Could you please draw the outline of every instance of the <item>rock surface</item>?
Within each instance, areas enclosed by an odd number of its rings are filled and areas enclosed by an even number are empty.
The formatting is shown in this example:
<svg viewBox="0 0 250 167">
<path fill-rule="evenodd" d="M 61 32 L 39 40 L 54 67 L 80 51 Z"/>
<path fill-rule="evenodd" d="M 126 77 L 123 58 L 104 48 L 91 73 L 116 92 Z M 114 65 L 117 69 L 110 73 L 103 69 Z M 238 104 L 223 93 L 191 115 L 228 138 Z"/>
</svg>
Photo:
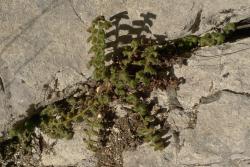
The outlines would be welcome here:
<svg viewBox="0 0 250 167">
<path fill-rule="evenodd" d="M 96 160 L 94 156 L 93 152 L 90 151 L 86 149 L 86 145 L 83 140 L 84 136 L 83 129 L 82 130 L 83 125 L 76 125 L 74 129 L 75 134 L 74 135 L 72 139 L 68 140 L 64 139 L 65 140 L 57 140 L 51 139 L 45 135 L 43 135 L 45 139 L 45 141 L 52 150 L 53 147 L 53 151 L 44 151 L 42 155 L 41 165 L 45 166 L 52 166 L 50 165 L 57 166 L 61 166 L 61 165 L 65 166 L 69 166 L 90 167 L 94 167 L 96 163 Z"/>
<path fill-rule="evenodd" d="M 250 61 L 249 56 L 249 49 L 250 39 L 248 38 L 234 43 L 227 43 L 221 46 L 206 48 L 204 48 L 196 52 L 188 61 L 188 66 L 182 66 L 182 68 L 175 67 L 175 73 L 178 77 L 183 76 L 186 80 L 186 84 L 183 84 L 178 92 L 178 99 L 184 108 L 191 108 L 198 104 L 202 96 L 208 96 L 218 91 L 223 90 L 230 90 L 235 92 L 244 93 L 250 93 L 250 82 L 247 76 L 250 76 L 250 69 L 249 65 Z"/>
<path fill-rule="evenodd" d="M 250 48 L 249 50 L 250 38 L 231 43 L 227 43 L 221 46 L 199 49 L 188 61 L 188 66 L 175 67 L 175 74 L 179 77 L 184 77 L 186 81 L 177 92 L 177 98 L 181 105 L 184 111 L 174 109 L 170 112 L 168 120 L 174 130 L 178 129 L 180 133 L 177 138 L 173 135 L 170 140 L 170 144 L 163 152 L 155 151 L 147 145 L 140 146 L 134 153 L 128 151 L 124 153 L 124 167 L 157 167 L 161 166 L 168 167 L 192 167 L 194 166 L 229 167 L 233 166 L 246 167 L 250 166 L 250 139 L 249 135 L 250 117 L 250 93 L 249 80 L 250 70 L 249 66 L 250 62 Z M 182 113 L 197 113 L 196 123 L 194 129 L 188 129 L 189 122 L 187 115 Z"/>
<path fill-rule="evenodd" d="M 239 94 L 228 91 L 220 91 L 220 98 L 216 101 L 205 104 L 201 104 L 198 108 L 197 124 L 195 128 L 182 130 L 179 137 L 179 143 L 175 143 L 174 139 L 171 140 L 171 144 L 163 152 L 155 151 L 150 147 L 146 145 L 138 148 L 134 153 L 128 152 L 124 152 L 124 167 L 135 167 L 139 166 L 146 167 L 176 167 L 202 166 L 221 167 L 229 167 L 233 166 L 246 167 L 250 165 L 250 132 L 249 134 L 250 120 L 250 96 L 246 94 Z"/>
<path fill-rule="evenodd" d="M 190 33 L 201 34 L 216 26 L 222 25 L 228 21 L 236 21 L 248 17 L 250 12 L 250 0 L 205 0 L 201 1 L 189 0 L 158 0 L 154 1 L 148 0 L 101 0 L 28 0 L 24 1 L 0 1 L 0 131 L 5 130 L 18 120 L 24 117 L 30 105 L 45 101 L 49 91 L 60 91 L 67 87 L 79 82 L 84 82 L 91 74 L 91 70 L 86 66 L 90 57 L 87 53 L 88 46 L 85 41 L 88 35 L 86 30 L 95 16 L 102 14 L 109 17 L 126 10 L 130 18 L 126 23 L 131 23 L 131 21 L 141 19 L 140 14 L 150 12 L 156 15 L 151 30 L 153 34 L 164 34 L 171 38 L 179 37 Z M 195 129 L 186 129 L 185 125 L 181 125 L 182 129 L 178 140 L 171 139 L 171 145 L 162 152 L 155 152 L 147 145 L 139 147 L 137 151 L 124 153 L 124 166 L 129 167 L 192 166 L 204 166 L 221 167 L 236 166 L 245 167 L 250 165 L 250 142 L 249 121 L 250 100 L 249 96 L 250 90 L 250 66 L 249 49 L 250 38 L 236 42 L 209 48 L 204 48 L 196 52 L 188 61 L 188 66 L 176 67 L 175 72 L 178 77 L 184 77 L 186 81 L 177 93 L 177 97 L 184 110 L 193 113 L 197 113 L 197 123 Z M 55 147 L 56 155 L 48 158 L 45 154 L 43 158 L 48 164 L 61 165 L 78 164 L 82 162 L 81 158 L 83 150 L 79 148 L 79 139 L 71 141 L 59 141 Z M 72 152 L 74 159 L 65 159 L 65 151 Z M 85 161 L 79 166 L 90 167 L 94 165 Z M 173 115 L 172 119 L 183 119 Z M 62 152 L 62 147 L 69 148 Z"/>
<path fill-rule="evenodd" d="M 184 77 L 186 81 L 177 92 L 177 98 L 184 111 L 173 109 L 169 114 L 168 121 L 171 125 L 174 131 L 176 129 L 181 133 L 177 137 L 173 135 L 170 140 L 170 144 L 163 152 L 155 151 L 147 145 L 140 146 L 134 153 L 128 152 L 124 152 L 124 167 L 157 167 L 161 166 L 168 167 L 192 167 L 194 166 L 229 167 L 233 166 L 246 167 L 250 166 L 250 139 L 249 135 L 250 117 L 250 93 L 249 80 L 250 70 L 249 66 L 250 62 L 250 50 L 249 46 L 250 42 L 249 38 L 232 43 L 227 43 L 221 46 L 217 46 L 208 48 L 203 48 L 194 53 L 192 57 L 188 60 L 188 66 L 175 67 L 175 74 L 179 77 Z M 196 123 L 194 129 L 188 129 L 189 122 L 186 113 L 197 113 Z"/>
</svg>

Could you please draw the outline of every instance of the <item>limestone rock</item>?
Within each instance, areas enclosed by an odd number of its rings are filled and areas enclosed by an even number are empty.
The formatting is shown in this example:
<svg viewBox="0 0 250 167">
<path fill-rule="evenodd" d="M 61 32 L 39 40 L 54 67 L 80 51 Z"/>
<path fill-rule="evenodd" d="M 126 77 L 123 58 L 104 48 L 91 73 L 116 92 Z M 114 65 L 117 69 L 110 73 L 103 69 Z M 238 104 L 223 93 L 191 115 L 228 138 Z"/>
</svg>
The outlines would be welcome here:
<svg viewBox="0 0 250 167">
<path fill-rule="evenodd" d="M 108 18 L 123 11 L 127 11 L 130 19 L 121 22 L 132 25 L 134 20 L 145 20 L 150 27 L 152 34 L 164 34 L 170 39 L 193 33 L 200 34 L 205 32 L 216 26 L 221 26 L 229 21 L 238 21 L 249 16 L 250 10 L 250 0 L 205 0 L 201 1 L 189 0 L 135 0 L 83 0 L 26 0 L 24 1 L 0 1 L 0 8 L 0 131 L 5 130 L 18 120 L 26 116 L 26 111 L 30 105 L 45 101 L 48 89 L 59 91 L 79 82 L 84 82 L 91 74 L 91 69 L 87 68 L 87 63 L 91 56 L 86 53 L 89 47 L 85 42 L 88 36 L 86 30 L 95 16 L 102 14 Z M 243 167 L 249 166 L 250 153 L 249 142 L 249 110 L 250 106 L 248 94 L 250 90 L 249 48 L 250 38 L 233 43 L 228 43 L 221 46 L 199 49 L 188 61 L 188 66 L 176 67 L 174 72 L 179 77 L 184 77 L 186 81 L 177 93 L 177 98 L 182 108 L 186 111 L 198 111 L 196 128 L 192 129 L 185 129 L 180 132 L 179 139 L 172 140 L 171 144 L 162 152 L 154 152 L 147 146 L 139 147 L 135 153 L 128 152 L 124 154 L 124 166 L 131 167 L 152 167 L 169 166 L 173 167 L 192 166 L 199 166 L 225 167 L 237 165 Z M 55 147 L 56 155 L 43 156 L 43 163 L 59 166 L 74 164 L 81 166 L 92 166 L 92 159 L 82 145 L 81 137 L 76 135 L 72 141 L 59 141 Z M 217 92 L 221 92 L 220 96 L 213 96 Z M 206 102 L 201 102 L 204 97 Z M 86 157 L 86 162 L 81 160 Z"/>
<path fill-rule="evenodd" d="M 51 139 L 45 135 L 44 136 L 46 142 L 49 148 L 51 146 L 50 150 L 46 151 L 43 152 L 41 160 L 41 164 L 47 166 L 51 165 L 56 166 L 67 166 L 76 165 L 79 167 L 94 167 L 96 164 L 96 160 L 94 156 L 93 152 L 90 151 L 86 149 L 86 145 L 84 142 L 84 133 L 81 127 L 83 127 L 78 125 L 73 129 L 75 129 L 75 133 L 72 139 L 68 140 L 64 139 L 60 140 L 57 140 Z"/>
<path fill-rule="evenodd" d="M 249 137 L 250 115 L 249 111 L 250 107 L 250 96 L 232 93 L 233 92 L 223 91 L 220 99 L 214 102 L 200 105 L 199 110 L 196 128 L 193 130 L 189 130 L 181 132 L 181 140 L 185 140 L 184 145 L 178 154 L 178 163 L 181 165 L 193 165 L 197 164 L 215 166 L 221 166 L 223 167 L 236 165 L 244 167 L 249 165 L 250 155 L 249 149 L 250 149 Z"/>
<path fill-rule="evenodd" d="M 167 121 L 169 125 L 170 125 L 172 130 L 179 131 L 183 130 L 184 129 L 193 128 L 195 126 L 196 122 L 196 118 L 195 113 L 192 113 L 192 111 L 188 112 L 181 110 L 177 108 L 178 109 L 171 110 L 169 114 L 168 115 Z"/>
<path fill-rule="evenodd" d="M 197 51 L 188 61 L 188 65 L 181 68 L 177 67 L 175 69 L 175 74 L 179 77 L 185 77 L 186 83 L 180 86 L 180 90 L 178 92 L 178 99 L 184 108 L 191 108 L 198 104 L 201 98 L 211 95 L 220 90 L 231 90 L 237 92 L 241 92 L 250 93 L 250 83 L 248 77 L 250 74 L 250 69 L 249 65 L 250 61 L 249 56 L 250 51 L 248 46 L 250 42 L 249 38 L 232 43 L 227 43 L 223 45 L 219 46 L 215 46 L 210 48 L 203 48 Z"/>
<path fill-rule="evenodd" d="M 157 101 L 157 105 L 158 105 L 163 108 L 167 110 L 175 109 L 176 108 L 180 108 L 182 107 L 177 98 L 176 99 L 177 94 L 176 93 L 176 89 L 174 88 L 169 87 L 167 90 L 159 90 L 161 89 L 154 90 L 152 91 L 150 96 L 150 100 L 155 100 Z"/>
<path fill-rule="evenodd" d="M 133 152 L 133 154 L 130 154 L 132 153 L 128 151 L 123 154 L 124 161 L 123 163 L 124 167 L 170 167 L 171 165 L 165 159 L 163 154 L 159 151 L 154 151 L 154 149 L 148 145 L 146 143 L 145 145 L 139 146 L 136 151 Z"/>
<path fill-rule="evenodd" d="M 239 94 L 227 91 L 221 91 L 221 97 L 216 101 L 205 104 L 201 104 L 198 108 L 199 112 L 197 118 L 197 123 L 194 129 L 180 130 L 179 143 L 175 143 L 174 137 L 171 140 L 171 144 L 162 152 L 154 152 L 152 148 L 148 146 L 139 147 L 136 152 L 124 152 L 124 167 L 134 167 L 138 166 L 145 167 L 150 167 L 169 166 L 173 167 L 196 166 L 226 167 L 231 166 L 235 166 L 245 167 L 249 166 L 250 160 L 250 151 L 249 129 L 250 115 L 249 111 L 250 107 L 250 96 L 245 94 Z"/>
<path fill-rule="evenodd" d="M 90 57 L 87 52 L 89 46 L 85 42 L 88 36 L 86 29 L 90 25 L 93 18 L 100 14 L 104 15 L 108 18 L 124 11 L 128 12 L 129 19 L 122 22 L 132 25 L 131 20 L 144 20 L 146 24 L 150 25 L 152 34 L 164 34 L 170 38 L 176 38 L 187 34 L 194 33 L 200 34 L 214 27 L 222 24 L 229 19 L 233 21 L 241 19 L 248 15 L 250 1 L 242 0 L 235 1 L 231 0 L 225 2 L 217 0 L 212 2 L 208 0 L 201 1 L 187 0 L 176 1 L 172 0 L 160 0 L 156 1 L 146 0 L 118 0 L 114 1 L 106 0 L 102 1 L 96 0 L 49 0 L 45 1 L 35 0 L 28 0 L 24 2 L 20 1 L 1 1 L 0 14 L 0 26 L 1 30 L 0 39 L 0 77 L 4 87 L 4 91 L 0 95 L 0 111 L 1 115 L 0 120 L 0 131 L 4 130 L 17 120 L 25 116 L 29 105 L 38 103 L 44 100 L 44 96 L 46 89 L 44 86 L 59 79 L 58 88 L 64 88 L 72 84 L 83 81 L 91 75 L 91 71 L 86 65 Z M 64 77 L 62 81 L 60 75 Z"/>
<path fill-rule="evenodd" d="M 4 90 L 0 95 L 1 103 L 0 130 L 6 129 L 11 123 L 26 116 L 26 111 L 31 104 L 35 104 L 41 102 L 47 98 L 45 95 L 48 90 L 46 86 L 53 82 L 58 81 L 56 85 L 53 85 L 52 89 L 60 90 L 78 82 L 83 81 L 89 76 L 91 71 L 85 66 L 89 58 L 86 54 L 86 37 L 87 33 L 75 15 L 68 1 L 37 1 L 29 0 L 24 2 L 20 1 L 1 1 L 0 4 L 0 27 L 1 31 L 0 38 L 1 43 L 0 48 L 0 77 L 3 82 Z"/>
</svg>

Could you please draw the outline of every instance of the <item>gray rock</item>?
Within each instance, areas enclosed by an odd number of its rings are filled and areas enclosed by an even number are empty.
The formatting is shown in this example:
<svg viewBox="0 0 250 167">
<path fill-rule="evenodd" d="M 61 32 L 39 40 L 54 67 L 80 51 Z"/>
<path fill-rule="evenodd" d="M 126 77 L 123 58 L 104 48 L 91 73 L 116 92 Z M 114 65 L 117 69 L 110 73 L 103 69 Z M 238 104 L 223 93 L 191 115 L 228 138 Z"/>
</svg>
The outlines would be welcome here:
<svg viewBox="0 0 250 167">
<path fill-rule="evenodd" d="M 249 93 L 250 89 L 248 76 L 250 71 L 249 66 L 249 46 L 250 40 L 248 38 L 232 43 L 228 43 L 220 46 L 208 47 L 198 50 L 188 61 L 188 66 L 175 67 L 175 74 L 179 77 L 185 77 L 186 83 L 180 86 L 180 90 L 177 91 L 177 98 L 184 111 L 176 110 L 170 111 L 168 119 L 172 129 L 180 132 L 179 136 L 173 136 L 170 140 L 170 144 L 163 152 L 155 152 L 150 146 L 146 145 L 139 147 L 133 152 L 130 151 L 124 152 L 124 167 L 156 167 L 160 166 L 183 167 L 203 166 L 220 167 L 230 167 L 236 166 L 245 167 L 249 166 L 250 156 L 249 151 L 250 147 L 249 132 L 249 102 L 250 98 Z M 193 122 L 193 129 L 188 129 L 189 121 L 188 116 L 182 113 L 197 113 L 197 120 Z M 212 20 L 220 18 L 214 12 L 210 11 Z M 201 20 L 201 27 L 206 25 L 209 21 L 205 18 Z M 218 9 L 214 5 L 213 9 Z M 166 94 L 165 99 L 169 96 Z M 218 19 L 216 24 L 220 22 Z"/>
<path fill-rule="evenodd" d="M 238 20 L 246 16 L 249 12 L 249 1 L 242 0 L 226 2 L 220 1 L 212 2 L 208 0 L 200 2 L 192 0 L 187 1 L 183 0 L 177 2 L 172 0 L 165 1 L 137 0 L 139 1 L 127 0 L 108 1 L 90 0 L 81 1 L 77 0 L 60 0 L 35 1 L 29 0 L 24 2 L 18 1 L 5 1 L 1 2 L 0 19 L 1 32 L 0 37 L 0 76 L 4 86 L 4 93 L 1 93 L 0 101 L 1 107 L 0 130 L 6 129 L 9 125 L 9 122 L 14 122 L 24 115 L 30 104 L 35 104 L 43 101 L 46 90 L 43 86 L 59 79 L 58 86 L 61 89 L 78 82 L 83 81 L 91 75 L 91 71 L 86 65 L 90 57 L 87 53 L 88 46 L 85 41 L 88 35 L 86 29 L 91 23 L 92 19 L 98 15 L 102 14 L 109 17 L 123 11 L 127 11 L 130 19 L 123 23 L 131 23 L 131 20 L 136 20 L 141 19 L 140 14 L 150 12 L 156 15 L 151 30 L 153 34 L 166 34 L 170 39 L 192 33 L 201 33 L 210 29 L 216 25 L 223 24 L 227 18 L 233 20 Z"/>
<path fill-rule="evenodd" d="M 91 75 L 91 70 L 85 65 L 90 58 L 87 53 L 88 46 L 85 41 L 88 35 L 86 30 L 95 16 L 102 14 L 109 17 L 122 11 L 128 10 L 130 20 L 126 21 L 131 24 L 131 20 L 142 19 L 139 14 L 150 12 L 156 14 L 151 30 L 153 34 L 165 34 L 170 38 L 178 37 L 192 32 L 201 33 L 220 23 L 224 23 L 225 19 L 229 17 L 233 20 L 239 19 L 245 16 L 249 10 L 246 6 L 250 3 L 249 1 L 241 0 L 236 2 L 225 3 L 221 1 L 211 3 L 210 1 L 197 2 L 192 0 L 188 1 L 181 0 L 177 2 L 172 0 L 164 1 L 157 1 L 144 0 L 134 1 L 130 0 L 106 1 L 91 0 L 81 1 L 73 0 L 49 1 L 27 1 L 24 3 L 16 1 L 1 2 L 1 8 L 0 13 L 1 17 L 0 54 L 0 75 L 6 92 L 1 94 L 1 114 L 2 112 L 0 129 L 5 129 L 9 121 L 13 119 L 16 120 L 21 115 L 25 115 L 25 112 L 30 104 L 37 103 L 44 100 L 44 86 L 55 80 L 59 79 L 60 75 L 65 79 L 58 81 L 60 89 L 84 80 Z"/>
<path fill-rule="evenodd" d="M 181 149 L 178 154 L 178 164 L 183 165 L 191 165 L 199 164 L 204 166 L 208 165 L 213 166 L 240 166 L 245 167 L 249 165 L 250 155 L 250 148 L 249 131 L 250 113 L 248 112 L 250 108 L 250 96 L 238 94 L 231 92 L 226 91 L 222 91 L 221 94 L 222 94 L 220 99 L 214 102 L 200 105 L 199 110 L 196 128 L 193 130 L 188 130 L 181 132 L 180 140 L 185 140 L 184 145 Z"/>
<path fill-rule="evenodd" d="M 195 129 L 185 129 L 180 131 L 179 143 L 175 143 L 174 137 L 170 140 L 171 144 L 162 152 L 155 152 L 152 148 L 147 145 L 139 147 L 136 152 L 124 152 L 124 167 L 134 167 L 138 166 L 145 167 L 150 167 L 169 166 L 173 167 L 200 166 L 223 167 L 231 167 L 236 166 L 245 167 L 249 166 L 250 158 L 250 142 L 249 137 L 250 119 L 250 115 L 249 111 L 250 107 L 250 95 L 244 94 L 239 94 L 228 91 L 221 91 L 221 97 L 216 101 L 205 104 L 201 104 L 198 108 L 197 123 Z"/>
<path fill-rule="evenodd" d="M 196 118 L 195 113 L 189 112 L 184 111 L 177 108 L 178 109 L 171 110 L 168 115 L 167 121 L 170 126 L 172 130 L 179 131 L 189 128 L 193 128 L 196 122 Z"/>
<path fill-rule="evenodd" d="M 150 96 L 149 100 L 156 100 L 158 106 L 163 108 L 167 110 L 175 109 L 176 108 L 180 108 L 182 107 L 177 98 L 175 97 L 177 96 L 176 89 L 171 87 L 170 87 L 166 89 L 168 90 L 163 90 L 157 89 L 152 91 Z"/>
<path fill-rule="evenodd" d="M 188 66 L 182 66 L 181 68 L 176 66 L 175 70 L 175 74 L 179 77 L 183 77 L 186 79 L 186 83 L 180 86 L 180 90 L 178 92 L 178 99 L 181 104 L 184 108 L 193 108 L 197 104 L 198 104 L 202 97 L 206 97 L 213 94 L 213 95 L 220 90 L 231 90 L 237 92 L 241 92 L 250 93 L 250 82 L 248 78 L 250 74 L 250 69 L 249 65 L 250 61 L 249 56 L 250 51 L 249 48 L 250 39 L 249 38 L 233 43 L 227 43 L 220 46 L 216 46 L 208 48 L 203 48 L 197 51 L 188 61 Z"/>
<path fill-rule="evenodd" d="M 44 138 L 48 146 L 48 147 L 52 147 L 49 149 L 51 150 L 43 151 L 41 160 L 41 164 L 47 166 L 67 166 L 76 165 L 79 167 L 94 167 L 96 164 L 96 160 L 94 156 L 94 153 L 86 149 L 86 145 L 83 139 L 84 139 L 84 132 L 82 127 L 84 127 L 81 125 L 76 125 L 74 129 L 75 133 L 72 139 L 68 140 L 65 139 L 61 140 L 55 140 L 50 138 L 44 134 L 43 135 Z"/>
<path fill-rule="evenodd" d="M 100 0 L 29 0 L 25 1 L 0 1 L 0 27 L 1 31 L 0 38 L 0 131 L 5 130 L 18 120 L 24 117 L 30 105 L 46 101 L 47 91 L 60 91 L 74 84 L 85 81 L 91 74 L 91 70 L 86 66 L 90 57 L 87 53 L 89 46 L 85 41 L 88 35 L 86 29 L 91 23 L 92 19 L 98 15 L 102 14 L 108 17 L 123 11 L 127 11 L 130 19 L 123 22 L 131 24 L 131 20 L 143 19 L 139 14 L 150 12 L 156 15 L 151 30 L 153 34 L 165 34 L 171 39 L 192 33 L 201 34 L 216 26 L 220 26 L 229 20 L 236 21 L 249 16 L 250 8 L 250 0 L 216 0 L 212 1 L 208 0 L 199 1 L 191 0 L 159 0 L 155 1 L 147 0 L 118 0 L 114 1 Z M 180 137 L 187 141 L 178 154 L 174 146 L 170 146 L 163 152 L 153 152 L 150 148 L 146 147 L 131 154 L 124 157 L 125 166 L 135 166 L 139 163 L 142 167 L 153 166 L 187 166 L 204 165 L 217 166 L 238 164 L 243 167 L 249 165 L 249 131 L 247 110 L 249 102 L 248 98 L 245 94 L 250 92 L 250 86 L 248 77 L 250 73 L 249 64 L 249 50 L 247 50 L 250 40 L 246 39 L 235 43 L 209 48 L 204 48 L 196 52 L 189 61 L 189 65 L 181 68 L 175 68 L 175 75 L 186 78 L 186 84 L 182 85 L 177 93 L 178 100 L 185 111 L 199 110 L 197 126 L 194 130 L 183 130 Z M 80 137 L 72 141 L 59 141 L 55 147 L 57 155 L 48 157 L 44 154 L 45 163 L 57 165 L 80 164 L 84 166 L 91 166 L 91 158 L 81 163 L 82 154 L 85 150 L 80 143 Z M 210 97 L 221 90 L 222 94 L 219 99 L 206 98 L 206 103 L 200 103 L 201 97 Z M 70 151 L 74 157 L 66 156 Z M 135 162 L 131 156 L 137 157 Z M 233 132 L 229 133 L 230 128 Z M 203 144 L 207 142 L 212 144 Z"/>
<path fill-rule="evenodd" d="M 90 75 L 91 71 L 85 66 L 89 58 L 86 54 L 86 32 L 82 24 L 75 15 L 68 1 L 55 1 L 43 1 L 38 3 L 38 1 L 10 1 L 0 2 L 1 6 L 0 15 L 1 19 L 0 52 L 0 76 L 3 82 L 4 88 L 4 92 L 0 94 L 1 113 L 0 120 L 0 130 L 6 129 L 7 125 L 25 116 L 29 105 L 38 103 L 44 100 L 47 89 L 44 85 L 48 85 L 52 82 L 58 81 L 56 85 L 51 89 L 62 90 L 68 86 L 84 80 Z"/>
<path fill-rule="evenodd" d="M 147 144 L 145 144 L 143 145 L 138 147 L 137 150 L 132 153 L 129 151 L 124 152 L 123 155 L 124 160 L 123 161 L 123 166 L 126 167 L 170 167 L 170 165 L 165 159 L 163 154 L 159 151 L 154 151 L 154 149 Z"/>
</svg>

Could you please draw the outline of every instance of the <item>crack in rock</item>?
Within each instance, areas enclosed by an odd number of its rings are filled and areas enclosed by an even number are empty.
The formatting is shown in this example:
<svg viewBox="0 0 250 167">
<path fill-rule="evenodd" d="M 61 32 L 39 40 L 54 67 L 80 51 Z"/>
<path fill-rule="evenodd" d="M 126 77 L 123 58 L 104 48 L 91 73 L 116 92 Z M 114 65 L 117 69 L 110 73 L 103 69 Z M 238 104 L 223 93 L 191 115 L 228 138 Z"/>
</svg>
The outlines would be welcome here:
<svg viewBox="0 0 250 167">
<path fill-rule="evenodd" d="M 239 95 L 245 96 L 250 98 L 250 93 L 246 92 L 237 92 L 232 90 L 226 89 L 222 90 L 222 91 L 234 94 Z"/>
<path fill-rule="evenodd" d="M 211 166 L 215 164 L 219 164 L 222 162 L 211 162 L 213 163 L 208 163 L 200 164 L 202 163 L 188 164 L 182 164 L 180 165 L 185 165 L 187 167 L 202 166 L 200 167 Z"/>
<path fill-rule="evenodd" d="M 250 98 L 250 93 L 244 92 L 238 92 L 231 90 L 227 89 L 223 89 L 223 90 L 216 91 L 216 92 L 212 94 L 205 97 L 203 96 L 200 98 L 199 103 L 198 105 L 203 104 L 207 104 L 217 101 L 221 98 L 223 92 L 231 93 L 233 94 L 245 96 Z M 195 106 L 197 107 L 197 103 Z"/>
<path fill-rule="evenodd" d="M 219 91 L 215 92 L 215 93 L 205 97 L 201 97 L 199 103 L 202 104 L 206 104 L 214 102 L 220 99 L 221 97 L 221 91 Z"/>
<path fill-rule="evenodd" d="M 2 78 L 0 76 L 0 90 L 4 92 L 5 92 L 4 84 Z"/>
</svg>

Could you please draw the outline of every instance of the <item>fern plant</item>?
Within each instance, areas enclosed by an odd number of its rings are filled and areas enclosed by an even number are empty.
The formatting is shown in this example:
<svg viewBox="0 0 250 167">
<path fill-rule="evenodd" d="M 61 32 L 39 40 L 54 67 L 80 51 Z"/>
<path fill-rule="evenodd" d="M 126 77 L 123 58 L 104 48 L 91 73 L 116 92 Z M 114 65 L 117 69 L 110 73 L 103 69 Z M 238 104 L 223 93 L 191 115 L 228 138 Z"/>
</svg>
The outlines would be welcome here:
<svg viewBox="0 0 250 167">
<path fill-rule="evenodd" d="M 109 60 L 105 53 L 105 46 L 106 48 L 105 39 L 105 31 L 111 27 L 112 26 L 111 23 L 105 20 L 104 16 L 100 16 L 93 20 L 91 27 L 88 30 L 89 33 L 91 33 L 90 37 L 88 38 L 87 42 L 90 42 L 92 46 L 89 51 L 89 53 L 94 53 L 95 56 L 91 58 L 90 65 L 95 67 L 93 75 L 96 80 L 102 80 L 106 78 L 108 74 L 108 70 L 105 65 L 105 62 Z"/>
<path fill-rule="evenodd" d="M 85 140 L 88 148 L 93 151 L 95 151 L 98 149 L 100 140 L 99 135 L 100 137 L 100 131 L 103 130 L 103 121 L 102 117 L 108 113 L 109 109 L 108 104 L 110 100 L 109 96 L 102 94 L 97 93 L 87 96 L 83 96 L 79 99 L 74 98 L 72 97 L 58 103 L 51 105 L 49 105 L 41 111 L 41 122 L 39 126 L 43 132 L 50 136 L 51 138 L 60 139 L 60 138 L 71 139 L 74 133 L 73 130 L 73 124 L 80 122 L 85 122 L 86 126 L 85 131 L 86 136 Z"/>
<path fill-rule="evenodd" d="M 110 101 L 118 100 L 123 103 L 129 104 L 131 111 L 139 116 L 140 125 L 137 130 L 137 137 L 142 139 L 146 142 L 151 142 L 151 144 L 156 150 L 165 148 L 167 144 L 165 137 L 166 132 L 163 125 L 165 120 L 158 117 L 157 113 L 152 113 L 152 106 L 151 102 L 147 101 L 149 94 L 153 89 L 158 88 L 165 89 L 175 83 L 176 88 L 182 82 L 173 75 L 171 70 L 173 65 L 177 59 L 185 55 L 184 53 L 190 52 L 199 47 L 218 45 L 224 43 L 237 29 L 236 23 L 230 23 L 220 30 L 208 33 L 201 36 L 189 35 L 185 37 L 173 40 L 166 41 L 163 45 L 154 40 L 145 38 L 131 40 L 131 43 L 118 47 L 122 52 L 119 54 L 106 54 L 107 44 L 107 34 L 112 27 L 112 23 L 103 16 L 98 16 L 92 23 L 88 31 L 90 34 L 88 41 L 91 45 L 89 53 L 93 55 L 89 63 L 94 69 L 93 74 L 93 79 L 97 82 L 91 89 L 97 90 L 89 94 L 76 98 L 71 97 L 47 106 L 43 108 L 41 112 L 30 118 L 25 119 L 20 125 L 12 128 L 9 132 L 7 138 L 0 138 L 0 144 L 5 146 L 0 151 L 1 155 L 0 159 L 7 159 L 14 155 L 15 151 L 22 150 L 27 153 L 30 153 L 32 149 L 31 142 L 34 135 L 34 130 L 36 126 L 52 138 L 65 138 L 69 139 L 73 137 L 73 125 L 77 122 L 85 122 L 87 126 L 85 130 L 87 147 L 94 151 L 98 151 L 104 145 L 108 127 L 113 125 L 108 121 L 109 115 L 113 115 L 113 110 L 109 105 Z"/>
<path fill-rule="evenodd" d="M 94 76 L 93 78 L 101 83 L 105 83 L 111 85 L 111 91 L 108 93 L 113 96 L 114 95 L 122 102 L 132 105 L 131 110 L 136 113 L 141 117 L 142 125 L 138 130 L 138 136 L 151 143 L 157 149 L 161 149 L 165 147 L 166 143 L 164 139 L 164 128 L 157 129 L 156 127 L 162 126 L 162 120 L 159 120 L 156 115 L 151 114 L 149 105 L 146 101 L 147 93 L 158 87 L 165 88 L 170 85 L 173 80 L 176 80 L 177 86 L 180 82 L 178 79 L 171 76 L 171 71 L 168 71 L 171 64 L 170 59 L 176 54 L 181 54 L 185 52 L 188 52 L 200 46 L 209 46 L 221 44 L 224 42 L 226 37 L 235 30 L 234 24 L 228 24 L 219 32 L 208 33 L 200 37 L 201 36 L 190 35 L 182 38 L 167 42 L 163 46 L 150 39 L 132 40 L 130 44 L 121 47 L 121 55 L 105 54 L 106 44 L 105 34 L 112 25 L 109 21 L 105 20 L 104 16 L 99 16 L 93 21 L 89 31 L 91 34 L 88 40 L 92 45 L 90 52 L 93 56 L 89 64 L 94 67 Z M 110 57 L 106 55 L 113 55 Z"/>
<path fill-rule="evenodd" d="M 97 71 L 104 72 L 106 73 L 100 77 L 96 77 L 96 74 L 93 78 L 101 83 L 105 83 L 112 86 L 110 86 L 112 90 L 108 93 L 111 95 L 115 95 L 121 102 L 126 103 L 132 105 L 131 110 L 136 113 L 141 117 L 141 121 L 143 126 L 138 130 L 138 136 L 148 141 L 154 142 L 152 144 L 158 148 L 164 148 L 164 139 L 159 136 L 163 134 L 158 132 L 162 130 L 150 131 L 158 125 L 156 116 L 151 114 L 149 104 L 146 103 L 145 98 L 145 90 L 150 89 L 150 83 L 155 80 L 160 81 L 156 71 L 160 70 L 164 70 L 165 66 L 160 64 L 161 60 L 158 51 L 159 46 L 157 46 L 155 42 L 151 40 L 134 40 L 128 45 L 122 47 L 122 55 L 111 57 L 107 60 L 112 62 L 107 66 L 105 66 L 106 59 L 105 47 L 99 48 L 100 50 L 93 51 L 94 55 L 90 64 L 95 68 L 95 75 Z M 101 29 L 102 32 L 105 32 L 102 27 L 97 26 L 99 22 L 104 23 L 109 21 L 104 21 L 104 17 L 99 17 L 98 21 L 94 21 L 90 29 L 96 28 L 92 31 L 93 34 L 95 29 Z M 92 34 L 89 41 L 93 44 L 92 48 L 98 48 L 98 43 L 95 43 L 94 39 Z M 101 46 L 105 46 L 105 39 L 101 38 L 102 44 Z M 100 58 L 100 52 L 102 53 L 102 57 L 101 61 L 94 61 Z M 141 129 L 151 133 L 140 133 Z M 91 139 L 89 143 L 94 143 Z M 100 69 L 95 67 L 102 67 Z M 103 34 L 102 37 L 106 37 Z M 96 111 L 95 111 L 97 113 L 101 113 Z M 108 28 L 111 26 L 107 26 Z M 106 24 L 110 25 L 109 23 Z"/>
</svg>

